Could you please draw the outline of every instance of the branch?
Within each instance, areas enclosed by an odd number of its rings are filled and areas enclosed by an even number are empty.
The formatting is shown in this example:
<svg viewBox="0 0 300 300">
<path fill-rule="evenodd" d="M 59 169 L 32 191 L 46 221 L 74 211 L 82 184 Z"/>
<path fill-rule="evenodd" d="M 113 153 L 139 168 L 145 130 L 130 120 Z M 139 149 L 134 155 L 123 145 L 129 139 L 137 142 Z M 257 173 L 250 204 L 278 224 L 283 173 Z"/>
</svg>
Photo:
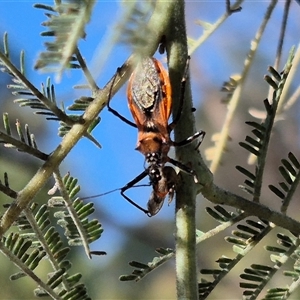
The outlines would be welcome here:
<svg viewBox="0 0 300 300">
<path fill-rule="evenodd" d="M 227 205 L 240 209 L 250 216 L 255 216 L 259 218 L 267 220 L 271 222 L 280 227 L 287 229 L 295 235 L 300 235 L 300 222 L 297 221 L 279 212 L 273 210 L 266 206 L 262 204 L 251 201 L 223 189 L 213 184 L 202 189 L 201 192 L 205 198 L 212 202 L 216 204 Z"/>
<path fill-rule="evenodd" d="M 195 230 L 196 226 L 195 215 L 195 206 L 196 192 L 192 177 L 182 173 L 182 178 L 180 186 L 176 190 L 176 250 L 175 254 L 176 258 L 177 299 L 198 299 L 197 280 L 196 243 L 196 235 Z M 180 88 L 180 84 L 188 55 L 186 35 L 184 5 L 184 1 L 178 0 L 173 2 L 175 3 L 174 8 L 171 12 L 173 16 L 170 26 L 172 30 L 166 38 L 167 43 L 166 47 L 168 56 L 170 81 L 171 80 L 173 104 L 173 116 L 176 116 L 179 108 L 179 100 L 181 93 Z M 192 104 L 190 84 L 187 80 L 185 95 L 184 104 L 179 122 L 175 128 L 175 141 L 180 141 L 185 139 L 195 133 L 195 120 L 192 111 Z M 184 163 L 191 162 L 192 153 L 199 154 L 193 149 L 193 145 L 182 147 L 175 147 L 176 158 Z"/>
<path fill-rule="evenodd" d="M 25 143 L 10 136 L 1 131 L 0 132 L 0 140 L 6 143 L 6 144 L 10 144 L 16 147 L 17 149 L 32 155 L 40 159 L 45 161 L 48 157 L 48 155 L 30 146 Z"/>
<path fill-rule="evenodd" d="M 123 66 L 117 76 L 117 81 L 113 75 L 113 77 L 103 90 L 97 92 L 95 99 L 87 109 L 83 117 L 83 124 L 75 124 L 65 136 L 58 147 L 54 150 L 47 160 L 25 187 L 24 189 L 19 192 L 16 201 L 13 202 L 8 210 L 4 214 L 0 224 L 0 239 L 10 227 L 22 211 L 33 199 L 62 161 L 85 133 L 93 120 L 106 105 L 111 88 L 110 86 L 112 82 L 116 82 L 112 88 L 112 94 L 115 94 L 129 76 L 129 70 L 132 64 L 132 60 L 129 59 Z"/>
</svg>

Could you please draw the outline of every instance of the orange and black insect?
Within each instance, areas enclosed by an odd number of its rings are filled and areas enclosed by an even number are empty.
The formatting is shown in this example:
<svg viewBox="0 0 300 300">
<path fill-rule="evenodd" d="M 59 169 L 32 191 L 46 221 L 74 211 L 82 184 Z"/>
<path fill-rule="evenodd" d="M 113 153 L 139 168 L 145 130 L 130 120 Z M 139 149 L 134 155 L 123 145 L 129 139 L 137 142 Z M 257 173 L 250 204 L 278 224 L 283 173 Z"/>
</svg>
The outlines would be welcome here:
<svg viewBox="0 0 300 300">
<path fill-rule="evenodd" d="M 154 58 L 146 57 L 141 60 L 132 74 L 130 78 L 127 90 L 128 105 L 135 122 L 130 121 L 121 115 L 115 110 L 110 107 L 110 102 L 108 102 L 108 110 L 128 124 L 138 129 L 138 140 L 136 150 L 140 151 L 145 157 L 146 167 L 142 173 L 124 186 L 121 190 L 121 194 L 125 199 L 150 216 L 155 215 L 162 207 L 165 198 L 169 193 L 169 202 L 171 202 L 176 188 L 177 178 L 175 170 L 169 166 L 165 166 L 166 163 L 170 163 L 194 177 L 195 182 L 199 182 L 194 170 L 168 156 L 169 151 L 171 146 L 183 146 L 190 143 L 200 136 L 200 144 L 206 132 L 200 131 L 180 142 L 175 142 L 171 140 L 170 135 L 180 118 L 184 99 L 185 85 L 189 59 L 188 59 L 185 72 L 181 84 L 181 92 L 179 109 L 172 122 L 168 124 L 172 108 L 172 95 L 169 77 L 167 72 L 159 61 Z M 148 202 L 148 210 L 141 207 L 124 194 L 126 190 L 133 187 L 148 175 L 153 189 Z"/>
</svg>

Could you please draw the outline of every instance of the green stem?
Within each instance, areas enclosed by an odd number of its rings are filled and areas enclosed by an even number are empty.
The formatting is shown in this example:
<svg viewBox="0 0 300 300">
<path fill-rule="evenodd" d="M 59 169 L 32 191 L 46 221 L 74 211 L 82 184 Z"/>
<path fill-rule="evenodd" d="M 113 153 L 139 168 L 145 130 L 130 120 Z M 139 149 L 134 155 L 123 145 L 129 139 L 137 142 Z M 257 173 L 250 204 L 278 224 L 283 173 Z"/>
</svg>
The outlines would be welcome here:
<svg viewBox="0 0 300 300">
<path fill-rule="evenodd" d="M 295 235 L 300 235 L 300 222 L 293 219 L 280 212 L 273 210 L 266 206 L 262 204 L 251 201 L 244 198 L 235 194 L 225 190 L 213 184 L 209 186 L 204 186 L 201 192 L 205 198 L 213 203 L 223 205 L 228 205 L 244 211 L 244 213 L 250 216 L 255 216 L 259 218 L 267 220 L 273 223 L 278 226 L 286 229 L 290 231 Z"/>
<path fill-rule="evenodd" d="M 198 299 L 197 280 L 196 245 L 195 222 L 195 209 L 196 189 L 192 177 L 182 173 L 180 185 L 176 191 L 176 227 L 175 231 L 176 243 L 176 253 L 175 251 L 176 265 L 177 299 Z M 172 13 L 173 17 L 172 30 L 167 38 L 167 48 L 170 78 L 172 87 L 173 112 L 176 116 L 180 94 L 180 84 L 186 63 L 188 53 L 187 50 L 187 40 L 185 24 L 184 1 L 178 0 L 172 2 L 175 4 Z M 192 112 L 192 104 L 190 86 L 189 82 L 187 82 L 183 109 L 180 120 L 175 128 L 175 140 L 180 141 L 192 135 L 195 131 L 195 121 Z M 189 146 L 176 148 L 176 158 L 185 163 L 190 163 L 190 153 L 195 151 L 191 145 Z"/>
</svg>

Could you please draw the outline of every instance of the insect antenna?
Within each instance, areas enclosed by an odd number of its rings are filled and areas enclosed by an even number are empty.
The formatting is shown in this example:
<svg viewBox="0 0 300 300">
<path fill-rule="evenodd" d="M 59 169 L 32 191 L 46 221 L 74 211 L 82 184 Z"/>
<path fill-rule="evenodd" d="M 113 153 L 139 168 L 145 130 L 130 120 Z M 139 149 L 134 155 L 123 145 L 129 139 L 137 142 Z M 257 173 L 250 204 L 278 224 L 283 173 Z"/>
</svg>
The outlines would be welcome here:
<svg viewBox="0 0 300 300">
<path fill-rule="evenodd" d="M 120 188 L 117 188 L 100 194 L 96 194 L 91 196 L 82 197 L 79 199 L 84 200 L 92 199 L 100 197 L 113 193 L 117 191 L 121 191 L 124 190 L 124 187 Z M 140 184 L 138 185 L 133 186 L 130 188 L 146 187 L 148 187 L 152 185 L 150 184 Z"/>
</svg>

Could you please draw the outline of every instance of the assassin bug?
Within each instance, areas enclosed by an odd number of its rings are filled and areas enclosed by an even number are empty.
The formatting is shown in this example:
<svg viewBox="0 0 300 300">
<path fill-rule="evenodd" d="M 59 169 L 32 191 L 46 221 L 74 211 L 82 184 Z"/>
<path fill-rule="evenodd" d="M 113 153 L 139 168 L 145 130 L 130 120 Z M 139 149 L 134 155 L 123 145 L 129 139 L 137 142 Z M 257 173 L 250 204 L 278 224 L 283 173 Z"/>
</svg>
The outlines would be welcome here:
<svg viewBox="0 0 300 300">
<path fill-rule="evenodd" d="M 181 89 L 179 109 L 173 121 L 169 124 L 168 123 L 172 107 L 172 98 L 170 80 L 167 72 L 159 61 L 154 58 L 146 57 L 140 61 L 130 77 L 127 91 L 128 105 L 135 122 L 130 121 L 121 115 L 115 110 L 110 107 L 110 98 L 107 105 L 108 110 L 128 124 L 138 129 L 138 140 L 136 150 L 140 151 L 145 157 L 145 161 L 147 165 L 143 172 L 120 189 L 123 197 L 132 204 L 150 216 L 155 215 L 160 209 L 167 194 L 169 194 L 169 202 L 171 202 L 176 188 L 177 178 L 175 170 L 169 166 L 165 166 L 166 163 L 170 163 L 194 177 L 194 181 L 199 182 L 194 170 L 183 164 L 169 157 L 168 154 L 171 146 L 183 146 L 190 143 L 200 136 L 200 144 L 206 132 L 200 131 L 180 142 L 175 142 L 171 140 L 170 135 L 180 118 L 183 105 L 185 89 L 186 77 L 188 69 L 189 57 L 181 83 Z M 148 211 L 141 207 L 124 194 L 126 190 L 133 187 L 148 175 L 151 183 L 149 184 L 154 188 L 148 202 Z"/>
</svg>

